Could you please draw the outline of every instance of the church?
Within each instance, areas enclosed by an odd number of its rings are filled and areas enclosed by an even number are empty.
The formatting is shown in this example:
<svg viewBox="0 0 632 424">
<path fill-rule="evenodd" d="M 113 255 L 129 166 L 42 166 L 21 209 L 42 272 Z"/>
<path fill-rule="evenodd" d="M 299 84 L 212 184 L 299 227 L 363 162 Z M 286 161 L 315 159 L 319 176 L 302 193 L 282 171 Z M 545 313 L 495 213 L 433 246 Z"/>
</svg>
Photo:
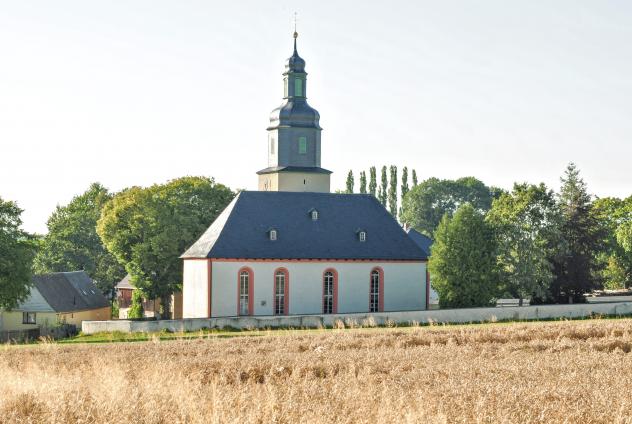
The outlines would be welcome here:
<svg viewBox="0 0 632 424">
<path fill-rule="evenodd" d="M 428 252 L 422 243 L 407 233 L 376 198 L 369 194 L 339 194 L 330 192 L 330 171 L 321 167 L 321 130 L 319 113 L 307 103 L 305 61 L 297 54 L 297 32 L 294 32 L 294 53 L 285 63 L 283 103 L 271 113 L 267 144 L 268 166 L 258 172 L 258 191 L 241 191 L 204 233 L 183 255 L 183 317 L 190 318 L 324 314 L 369 313 L 428 309 L 429 299 Z"/>
</svg>

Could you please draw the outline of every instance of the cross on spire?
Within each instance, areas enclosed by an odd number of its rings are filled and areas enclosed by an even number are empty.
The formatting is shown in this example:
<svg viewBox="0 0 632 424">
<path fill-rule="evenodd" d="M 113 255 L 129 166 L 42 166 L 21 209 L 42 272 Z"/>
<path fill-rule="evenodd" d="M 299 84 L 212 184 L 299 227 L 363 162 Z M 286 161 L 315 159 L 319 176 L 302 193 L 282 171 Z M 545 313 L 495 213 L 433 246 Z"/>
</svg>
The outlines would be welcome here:
<svg viewBox="0 0 632 424">
<path fill-rule="evenodd" d="M 296 39 L 298 37 L 297 28 L 297 12 L 294 12 L 293 20 L 294 28 L 294 32 L 293 37 Z"/>
</svg>

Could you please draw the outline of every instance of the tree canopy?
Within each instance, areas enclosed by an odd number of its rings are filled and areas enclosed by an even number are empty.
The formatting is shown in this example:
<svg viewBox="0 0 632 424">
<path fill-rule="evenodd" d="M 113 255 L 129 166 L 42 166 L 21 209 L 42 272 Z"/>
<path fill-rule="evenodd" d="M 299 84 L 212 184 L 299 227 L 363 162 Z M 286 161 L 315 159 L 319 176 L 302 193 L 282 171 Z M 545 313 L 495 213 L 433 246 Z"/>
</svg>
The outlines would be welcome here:
<svg viewBox="0 0 632 424">
<path fill-rule="evenodd" d="M 104 293 L 110 292 L 114 286 L 125 274 L 123 266 L 119 264 L 113 255 L 106 250 L 96 231 L 97 222 L 100 217 L 103 206 L 113 197 L 106 188 L 95 182 L 84 193 L 73 198 L 67 206 L 58 206 L 47 221 L 48 233 L 42 240 L 41 247 L 35 259 L 34 268 L 36 273 L 63 272 L 84 270 Z"/>
<path fill-rule="evenodd" d="M 554 278 L 551 257 L 555 255 L 560 243 L 560 225 L 562 217 L 553 192 L 542 185 L 515 184 L 512 193 L 505 193 L 495 200 L 486 218 L 493 228 L 498 245 L 498 253 L 497 257 L 501 275 L 499 290 L 502 296 L 512 297 L 521 299 L 534 297 L 540 300 L 545 300 L 550 296 L 549 287 Z"/>
<path fill-rule="evenodd" d="M 32 283 L 32 264 L 36 251 L 36 242 L 35 238 L 21 229 L 22 222 L 21 217 L 22 211 L 15 202 L 5 201 L 0 197 L 0 308 L 9 309 L 17 307 L 19 303 L 28 297 Z"/>
<path fill-rule="evenodd" d="M 465 307 L 486 306 L 490 304 L 497 294 L 498 280 L 498 273 L 496 259 L 496 244 L 492 229 L 486 222 L 482 213 L 478 211 L 469 203 L 465 203 L 458 208 L 453 217 L 446 213 L 437 228 L 429 265 L 433 288 L 439 293 L 440 307 Z"/>
<path fill-rule="evenodd" d="M 178 258 L 207 228 L 234 197 L 234 193 L 228 188 L 206 177 L 186 177 L 173 180 L 165 184 L 152 186 L 147 188 L 133 187 L 114 196 L 105 206 L 97 226 L 97 232 L 107 248 L 125 268 L 130 275 L 133 284 L 151 298 L 164 297 L 181 289 L 182 273 L 182 261 Z"/>
<path fill-rule="evenodd" d="M 470 203 L 473 208 L 481 212 L 485 212 L 490 209 L 492 201 L 492 194 L 489 187 L 474 177 L 467 177 L 454 180 L 442 180 L 435 178 L 428 179 L 413 187 L 407 194 L 403 200 L 402 207 L 401 221 L 406 223 L 421 232 L 431 237 L 445 214 L 452 215 L 461 204 Z"/>
</svg>

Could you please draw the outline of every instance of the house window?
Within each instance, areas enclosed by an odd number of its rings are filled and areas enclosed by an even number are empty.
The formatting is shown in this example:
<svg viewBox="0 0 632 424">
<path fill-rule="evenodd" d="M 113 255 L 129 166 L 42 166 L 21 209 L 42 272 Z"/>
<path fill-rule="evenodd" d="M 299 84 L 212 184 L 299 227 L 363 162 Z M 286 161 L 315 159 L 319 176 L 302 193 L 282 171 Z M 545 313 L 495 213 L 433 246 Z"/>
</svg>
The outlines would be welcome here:
<svg viewBox="0 0 632 424">
<path fill-rule="evenodd" d="M 289 283 L 289 276 L 287 270 L 283 269 L 278 269 L 275 273 L 274 306 L 274 315 L 284 315 L 288 313 L 288 302 L 287 304 L 288 296 L 287 292 Z"/>
<path fill-rule="evenodd" d="M 250 269 L 242 269 L 239 273 L 239 296 L 238 315 L 252 315 L 253 298 L 252 300 L 253 283 Z"/>
<path fill-rule="evenodd" d="M 314 210 L 311 213 L 311 219 L 314 221 L 318 220 L 318 211 Z"/>
<path fill-rule="evenodd" d="M 22 323 L 25 324 L 36 324 L 36 313 L 32 312 L 23 312 L 23 319 Z"/>
<path fill-rule="evenodd" d="M 294 95 L 300 97 L 304 96 L 303 95 L 303 87 L 302 80 L 298 78 L 294 80 L 295 86 L 295 91 Z"/>
<path fill-rule="evenodd" d="M 371 312 L 379 312 L 383 311 L 383 292 L 384 288 L 383 279 L 383 272 L 380 268 L 376 268 L 371 271 L 370 278 L 369 310 Z"/>
<path fill-rule="evenodd" d="M 271 154 L 275 154 L 275 140 L 274 138 L 270 138 L 270 152 Z"/>
<path fill-rule="evenodd" d="M 307 138 L 303 136 L 300 136 L 298 140 L 299 154 L 306 154 L 307 152 Z"/>
<path fill-rule="evenodd" d="M 269 231 L 269 237 L 271 241 L 276 241 L 277 239 L 277 231 L 273 229 Z"/>
<path fill-rule="evenodd" d="M 366 240 L 366 232 L 364 231 L 360 231 L 359 234 L 359 241 L 361 242 L 365 242 Z"/>
<path fill-rule="evenodd" d="M 335 270 L 326 270 L 323 276 L 323 314 L 328 314 L 337 313 L 337 274 Z"/>
</svg>

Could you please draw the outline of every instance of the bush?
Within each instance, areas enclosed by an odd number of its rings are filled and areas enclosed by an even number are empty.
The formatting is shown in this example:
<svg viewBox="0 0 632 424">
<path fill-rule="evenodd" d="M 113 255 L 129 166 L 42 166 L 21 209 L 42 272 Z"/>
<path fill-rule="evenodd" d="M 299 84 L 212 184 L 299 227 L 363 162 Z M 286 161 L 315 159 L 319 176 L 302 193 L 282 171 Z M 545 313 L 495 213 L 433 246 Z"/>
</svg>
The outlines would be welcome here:
<svg viewBox="0 0 632 424">
<path fill-rule="evenodd" d="M 119 317 L 119 308 L 118 301 L 116 300 L 114 300 L 112 304 L 111 310 L 111 314 L 113 319 L 118 319 Z"/>
<path fill-rule="evenodd" d="M 128 319 L 138 319 L 143 318 L 144 312 L 142 303 L 143 301 L 143 294 L 140 289 L 135 289 L 132 294 L 132 300 L 131 305 L 128 312 Z"/>
</svg>

